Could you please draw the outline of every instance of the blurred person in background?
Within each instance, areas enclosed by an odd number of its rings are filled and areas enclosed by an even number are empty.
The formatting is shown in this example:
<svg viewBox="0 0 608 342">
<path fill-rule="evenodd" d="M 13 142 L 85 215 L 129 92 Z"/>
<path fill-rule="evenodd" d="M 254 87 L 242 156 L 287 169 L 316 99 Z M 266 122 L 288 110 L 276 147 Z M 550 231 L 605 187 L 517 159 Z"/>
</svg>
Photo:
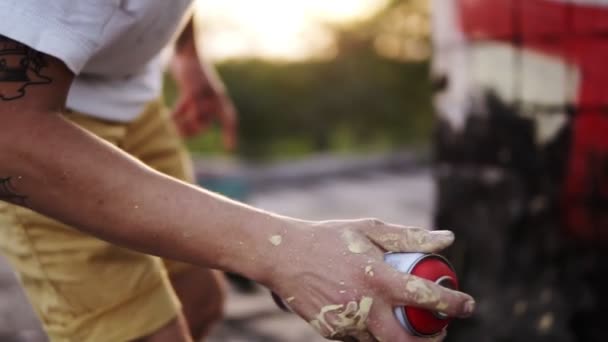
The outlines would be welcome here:
<svg viewBox="0 0 608 342">
<path fill-rule="evenodd" d="M 238 273 L 263 284 L 289 302 L 291 308 L 327 338 L 416 342 L 424 341 L 409 335 L 392 314 L 395 306 L 407 305 L 445 312 L 449 316 L 466 317 L 474 311 L 475 301 L 464 293 L 452 291 L 416 277 L 401 274 L 382 261 L 385 252 L 437 252 L 453 243 L 452 232 L 408 228 L 370 219 L 330 221 L 306 221 L 266 212 L 187 184 L 193 173 L 177 132 L 160 98 L 162 68 L 158 55 L 189 16 L 190 1 L 122 1 L 23 0 L 0 3 L 0 217 L 0 247 L 13 266 L 51 341 L 190 341 L 205 336 L 211 324 L 221 318 L 223 295 L 221 278 L 210 268 Z M 173 116 L 182 134 L 195 135 L 215 117 L 223 124 L 225 145 L 235 146 L 235 110 L 209 67 L 199 64 L 191 20 L 180 35 L 171 69 L 182 92 Z"/>
<path fill-rule="evenodd" d="M 432 5 L 435 53 L 434 74 L 437 88 L 436 105 L 438 116 L 435 144 L 438 199 L 436 210 L 436 226 L 452 228 L 460 238 L 449 254 L 462 278 L 462 287 L 479 299 L 479 309 L 473 319 L 454 326 L 449 339 L 453 341 L 586 341 L 606 341 L 605 321 L 608 302 L 606 276 L 608 265 L 606 243 L 608 239 L 608 108 L 608 1 L 505 0 L 433 0 Z"/>
<path fill-rule="evenodd" d="M 169 65 L 170 72 L 177 84 L 179 97 L 171 116 L 183 137 L 190 137 L 205 131 L 213 121 L 218 121 L 221 126 L 223 146 L 229 151 L 233 150 L 237 144 L 237 127 L 238 119 L 236 110 L 226 91 L 225 87 L 213 68 L 198 51 L 196 44 L 194 17 L 192 15 L 177 39 L 175 53 Z"/>
</svg>

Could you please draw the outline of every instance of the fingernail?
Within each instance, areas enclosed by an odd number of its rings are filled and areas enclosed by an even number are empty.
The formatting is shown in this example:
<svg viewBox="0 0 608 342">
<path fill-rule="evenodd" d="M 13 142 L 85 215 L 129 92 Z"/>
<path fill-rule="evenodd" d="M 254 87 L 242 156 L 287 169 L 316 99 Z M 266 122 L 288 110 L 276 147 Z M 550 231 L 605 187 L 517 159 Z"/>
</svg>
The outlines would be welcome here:
<svg viewBox="0 0 608 342">
<path fill-rule="evenodd" d="M 472 315 L 475 310 L 475 308 L 476 304 L 474 300 L 470 300 L 466 302 L 464 306 L 464 313 L 469 316 Z"/>
</svg>

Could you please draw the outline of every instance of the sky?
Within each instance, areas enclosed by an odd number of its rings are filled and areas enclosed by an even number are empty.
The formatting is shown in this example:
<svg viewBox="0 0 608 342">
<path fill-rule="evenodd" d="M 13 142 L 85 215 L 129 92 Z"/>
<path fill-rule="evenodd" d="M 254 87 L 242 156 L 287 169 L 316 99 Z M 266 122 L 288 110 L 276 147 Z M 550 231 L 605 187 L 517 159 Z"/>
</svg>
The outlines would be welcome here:
<svg viewBox="0 0 608 342">
<path fill-rule="evenodd" d="M 207 56 L 213 60 L 249 56 L 288 60 L 296 60 L 327 55 L 332 43 L 331 37 L 320 23 L 327 22 L 346 22 L 371 16 L 388 1 L 385 0 L 198 0 L 196 6 L 198 22 L 201 32 L 201 43 Z"/>
</svg>

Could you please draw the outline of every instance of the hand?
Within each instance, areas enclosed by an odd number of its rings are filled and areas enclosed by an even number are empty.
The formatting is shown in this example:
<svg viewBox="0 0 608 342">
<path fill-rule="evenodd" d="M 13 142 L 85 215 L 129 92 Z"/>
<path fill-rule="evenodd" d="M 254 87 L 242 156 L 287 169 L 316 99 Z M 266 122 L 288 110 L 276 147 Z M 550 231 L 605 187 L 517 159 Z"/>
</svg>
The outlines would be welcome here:
<svg viewBox="0 0 608 342">
<path fill-rule="evenodd" d="M 221 124 L 223 144 L 226 149 L 231 150 L 237 146 L 237 112 L 231 100 L 223 90 L 219 80 L 209 76 L 204 69 L 196 55 L 187 55 L 183 56 L 177 56 L 172 60 L 171 70 L 180 91 L 180 96 L 173 112 L 172 116 L 182 136 L 190 137 L 198 134 L 208 128 L 212 121 L 216 120 Z"/>
<path fill-rule="evenodd" d="M 276 260 L 277 264 L 267 285 L 286 301 L 292 310 L 306 320 L 323 336 L 329 339 L 364 342 L 368 341 L 407 342 L 441 341 L 445 334 L 431 339 L 414 338 L 403 328 L 394 316 L 394 308 L 400 306 L 412 306 L 445 313 L 454 317 L 469 317 L 474 309 L 475 302 L 469 295 L 448 289 L 426 280 L 399 272 L 383 261 L 385 252 L 415 252 L 434 253 L 447 247 L 453 242 L 454 236 L 450 231 L 431 231 L 388 224 L 374 219 L 348 221 L 296 222 L 295 234 L 291 235 L 291 229 L 285 231 L 285 236 L 280 239 L 275 236 Z"/>
</svg>

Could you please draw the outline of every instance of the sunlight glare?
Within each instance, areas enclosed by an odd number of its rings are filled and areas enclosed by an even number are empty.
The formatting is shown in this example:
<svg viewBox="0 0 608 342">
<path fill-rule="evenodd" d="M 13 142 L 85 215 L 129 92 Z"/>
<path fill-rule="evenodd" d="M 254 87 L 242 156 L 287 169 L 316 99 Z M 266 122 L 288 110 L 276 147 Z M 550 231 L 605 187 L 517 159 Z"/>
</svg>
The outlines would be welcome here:
<svg viewBox="0 0 608 342">
<path fill-rule="evenodd" d="M 386 0 L 304 0 L 296 1 L 274 0 L 197 0 L 197 14 L 202 34 L 201 40 L 207 55 L 216 60 L 220 59 L 244 57 L 260 57 L 293 60 L 322 56 L 332 44 L 331 37 L 321 23 L 326 22 L 343 22 L 361 19 L 371 16 L 387 2 Z"/>
</svg>

